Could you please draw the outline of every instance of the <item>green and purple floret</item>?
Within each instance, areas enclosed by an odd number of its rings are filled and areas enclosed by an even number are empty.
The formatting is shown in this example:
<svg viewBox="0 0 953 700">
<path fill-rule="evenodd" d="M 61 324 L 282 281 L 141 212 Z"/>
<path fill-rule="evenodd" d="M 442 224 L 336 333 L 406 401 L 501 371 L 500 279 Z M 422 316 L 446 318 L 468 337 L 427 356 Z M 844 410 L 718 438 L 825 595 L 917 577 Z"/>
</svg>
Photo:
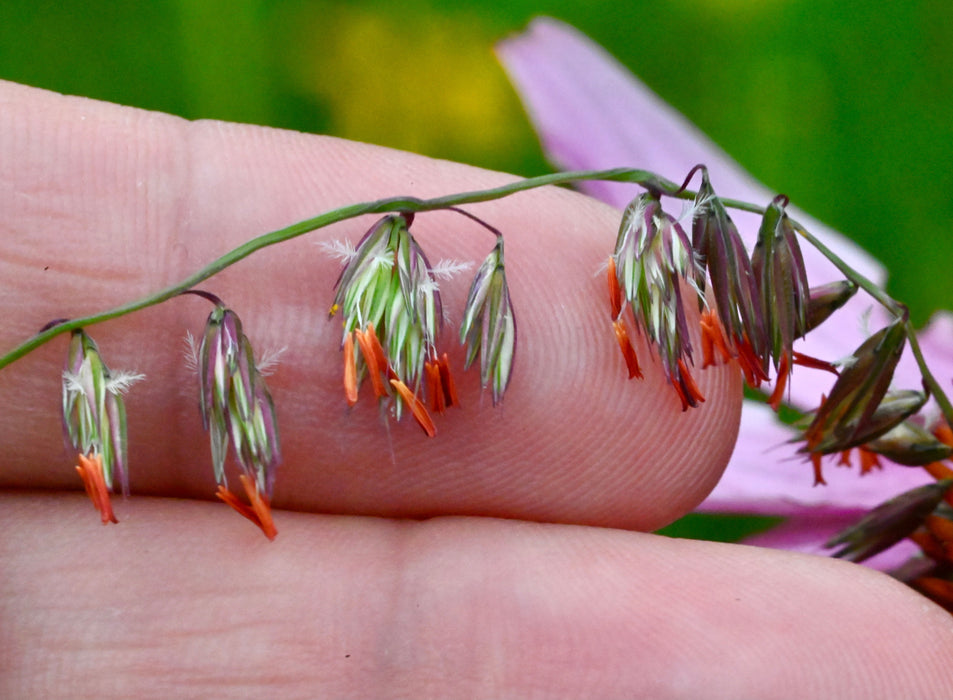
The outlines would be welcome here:
<svg viewBox="0 0 953 700">
<path fill-rule="evenodd" d="M 443 318 L 443 313 L 438 284 L 428 260 L 409 229 L 413 219 L 413 214 L 397 214 L 380 219 L 361 239 L 337 280 L 331 316 L 341 315 L 342 319 L 345 395 L 350 406 L 357 402 L 359 386 L 366 377 L 372 383 L 376 399 L 389 403 L 398 419 L 406 406 L 429 436 L 435 435 L 435 426 L 419 396 L 426 376 L 432 405 L 439 408 L 457 403 L 447 357 L 438 353 L 436 345 Z"/>
<path fill-rule="evenodd" d="M 281 459 L 276 413 L 266 382 L 255 362 L 253 351 L 237 314 L 212 295 L 199 293 L 215 303 L 215 307 L 208 317 L 197 356 L 200 391 L 200 406 L 204 429 L 209 432 L 213 467 L 220 498 L 261 527 L 266 536 L 272 539 L 277 533 L 272 520 L 269 506 L 274 486 L 276 469 Z M 230 444 L 242 471 L 239 477 L 251 507 L 243 504 L 228 490 L 225 465 Z"/>
<path fill-rule="evenodd" d="M 751 259 L 752 269 L 760 295 L 760 304 L 765 316 L 766 346 L 762 352 L 763 368 L 766 372 L 769 364 L 773 365 L 776 375 L 775 388 L 769 401 L 776 410 L 783 399 L 783 393 L 795 359 L 793 348 L 794 341 L 805 336 L 808 329 L 808 306 L 810 295 L 805 265 L 793 225 L 785 210 L 789 199 L 781 194 L 768 206 L 763 217 L 756 245 Z"/>
<path fill-rule="evenodd" d="M 692 348 L 682 295 L 684 283 L 692 284 L 703 273 L 687 235 L 679 223 L 662 210 L 659 194 L 649 191 L 635 198 L 624 211 L 615 246 L 609 262 L 609 278 L 612 321 L 626 360 L 630 378 L 642 375 L 629 342 L 624 319 L 625 311 L 630 309 L 636 326 L 657 349 L 664 369 L 681 401 L 684 409 L 698 405 L 704 398 L 695 383 L 689 368 L 693 364 Z M 702 300 L 704 295 L 696 288 L 692 291 Z"/>
<path fill-rule="evenodd" d="M 478 356 L 480 361 L 481 385 L 485 388 L 490 385 L 494 406 L 501 401 L 511 377 L 517 337 L 515 320 L 506 279 L 503 255 L 503 237 L 498 235 L 497 244 L 478 269 L 470 288 L 460 328 L 460 339 L 466 349 L 466 365 L 468 369 Z"/>
<path fill-rule="evenodd" d="M 122 372 L 112 373 L 102 359 L 97 345 L 85 331 L 80 329 L 72 332 L 66 363 L 62 377 L 62 411 L 64 431 L 67 441 L 78 454 L 79 464 L 77 468 L 88 494 L 102 517 L 103 523 L 118 521 L 112 511 L 109 496 L 118 481 L 125 496 L 129 493 L 127 462 L 127 422 L 123 394 L 132 384 L 144 378 L 141 374 Z"/>
<path fill-rule="evenodd" d="M 357 404 L 359 386 L 368 379 L 376 399 L 399 419 L 406 406 L 429 437 L 437 433 L 430 412 L 442 413 L 447 407 L 459 404 L 447 353 L 437 350 L 443 315 L 437 276 L 410 229 L 414 215 L 404 213 L 385 217 L 370 228 L 347 258 L 337 284 L 330 317 L 342 316 L 345 396 L 349 405 Z M 482 385 L 490 387 L 494 404 L 501 401 L 511 376 L 516 339 L 516 328 L 504 268 L 502 235 L 473 215 L 453 209 L 495 233 L 498 242 L 475 275 L 461 320 L 460 337 L 465 347 L 467 369 L 479 356 Z"/>
</svg>

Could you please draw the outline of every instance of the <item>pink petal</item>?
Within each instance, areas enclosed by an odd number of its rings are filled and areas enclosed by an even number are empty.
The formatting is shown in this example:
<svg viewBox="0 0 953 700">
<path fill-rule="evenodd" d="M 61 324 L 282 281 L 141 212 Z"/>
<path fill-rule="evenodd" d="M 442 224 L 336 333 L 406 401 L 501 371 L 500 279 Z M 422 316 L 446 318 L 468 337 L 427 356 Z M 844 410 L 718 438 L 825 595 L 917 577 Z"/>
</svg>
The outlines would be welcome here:
<svg viewBox="0 0 953 700">
<path fill-rule="evenodd" d="M 797 435 L 794 430 L 778 422 L 770 408 L 762 404 L 747 402 L 743 412 L 738 440 L 729 466 L 720 482 L 700 507 L 700 511 L 788 516 L 803 515 L 807 513 L 847 513 L 857 517 L 863 512 L 904 491 L 934 481 L 924 470 L 885 463 L 883 468 L 861 476 L 858 467 L 837 466 L 835 457 L 826 458 L 824 465 L 824 474 L 827 485 L 814 486 L 812 467 L 797 450 L 799 445 L 788 442 Z"/>
<path fill-rule="evenodd" d="M 871 509 L 902 492 L 933 480 L 924 470 L 885 463 L 883 469 L 861 476 L 857 467 L 848 468 L 836 465 L 832 457 L 823 464 L 827 486 L 813 486 L 813 470 L 790 440 L 797 435 L 794 430 L 778 422 L 770 408 L 762 404 L 747 402 L 742 417 L 739 435 L 729 466 L 718 485 L 697 510 L 705 512 L 744 513 L 788 517 L 784 523 L 746 540 L 747 544 L 805 552 L 826 556 L 832 553 L 823 546 L 830 537 L 856 522 Z M 918 550 L 912 543 L 903 542 L 868 560 L 865 565 L 884 570 L 896 569 Z"/>
<path fill-rule="evenodd" d="M 557 166 L 565 169 L 644 168 L 677 182 L 695 165 L 702 162 L 708 166 L 716 191 L 727 197 L 767 204 L 775 194 L 757 182 L 694 125 L 659 98 L 610 55 L 572 27 L 549 18 L 537 18 L 525 33 L 501 42 L 496 51 L 520 94 L 547 153 Z M 827 360 L 837 360 L 853 351 L 866 338 L 862 315 L 874 304 L 861 293 L 796 348 L 801 352 Z M 860 273 L 881 284 L 887 276 L 882 266 L 855 244 L 792 206 L 789 212 Z M 789 401 L 804 409 L 814 408 L 833 382 L 831 374 L 800 368 L 795 371 Z M 631 185 L 612 183 L 584 183 L 583 190 L 621 209 L 637 193 Z M 804 256 L 812 286 L 841 278 L 836 269 L 813 248 L 804 246 Z M 734 217 L 749 248 L 755 243 L 759 221 L 756 216 L 737 211 Z M 883 324 L 883 314 L 870 322 L 873 330 Z"/>
</svg>

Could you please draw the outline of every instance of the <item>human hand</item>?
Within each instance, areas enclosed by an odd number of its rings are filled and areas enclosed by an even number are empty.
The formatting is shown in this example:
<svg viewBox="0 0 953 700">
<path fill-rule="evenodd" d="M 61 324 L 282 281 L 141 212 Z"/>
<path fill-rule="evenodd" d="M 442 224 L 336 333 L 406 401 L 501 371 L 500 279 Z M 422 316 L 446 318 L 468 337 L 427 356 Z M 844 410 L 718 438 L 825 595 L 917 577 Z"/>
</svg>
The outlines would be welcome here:
<svg viewBox="0 0 953 700">
<path fill-rule="evenodd" d="M 0 694 L 4 697 L 455 697 L 941 697 L 953 694 L 951 623 L 948 614 L 884 575 L 842 562 L 748 547 L 673 540 L 630 530 L 652 530 L 688 512 L 709 492 L 727 462 L 736 432 L 742 392 L 736 367 L 709 368 L 696 375 L 706 403 L 684 414 L 656 363 L 644 362 L 645 380 L 628 383 L 611 331 L 599 264 L 609 255 L 618 213 L 576 194 L 549 189 L 472 207 L 507 236 L 508 270 L 520 335 L 514 378 L 501 408 L 481 399 L 474 373 L 456 375 L 464 407 L 441 416 L 431 441 L 409 419 L 385 429 L 369 396 L 348 411 L 341 390 L 340 328 L 325 317 L 339 266 L 312 243 L 329 237 L 356 239 L 371 222 L 350 221 L 261 252 L 203 284 L 239 312 L 255 347 L 288 346 L 271 384 L 285 448 L 273 502 L 279 535 L 273 544 L 211 497 L 216 490 L 196 405 L 196 382 L 182 358 L 181 337 L 202 328 L 208 303 L 185 297 L 91 329 L 109 365 L 148 375 L 128 396 L 132 499 L 114 504 L 120 525 L 102 529 L 61 446 L 58 407 L 64 343 L 52 342 L 2 372 L 0 516 Z M 0 263 L 1 345 L 10 348 L 51 319 L 104 309 L 169 284 L 250 237 L 346 203 L 399 194 L 430 196 L 500 184 L 502 175 L 340 140 L 213 122 L 188 123 L 174 118 L 0 83 Z M 432 258 L 483 259 L 493 240 L 459 215 L 419 215 L 413 229 Z M 457 279 L 443 288 L 446 309 L 461 309 L 468 285 Z"/>
</svg>

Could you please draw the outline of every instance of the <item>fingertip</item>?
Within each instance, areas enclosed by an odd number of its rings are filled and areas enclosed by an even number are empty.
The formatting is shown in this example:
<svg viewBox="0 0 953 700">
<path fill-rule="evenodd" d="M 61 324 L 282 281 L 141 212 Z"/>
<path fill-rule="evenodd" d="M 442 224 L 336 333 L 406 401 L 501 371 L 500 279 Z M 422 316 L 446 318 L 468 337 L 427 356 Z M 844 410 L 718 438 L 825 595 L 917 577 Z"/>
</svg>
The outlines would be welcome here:
<svg viewBox="0 0 953 700">
<path fill-rule="evenodd" d="M 386 413 L 365 390 L 351 409 L 343 389 L 340 319 L 326 320 L 340 263 L 323 253 L 313 242 L 341 237 L 356 242 L 372 222 L 367 216 L 256 253 L 204 283 L 238 313 L 255 348 L 287 347 L 281 366 L 268 380 L 277 406 L 283 445 L 274 505 L 293 509 L 419 517 L 457 513 L 653 529 L 673 520 L 703 499 L 726 465 L 737 428 L 741 399 L 738 370 L 729 364 L 696 372 L 704 404 L 684 413 L 653 351 L 635 339 L 645 378 L 629 381 L 611 323 L 607 293 L 599 268 L 611 250 L 620 214 L 602 204 L 568 191 L 548 188 L 466 207 L 506 235 L 506 269 L 520 335 L 512 378 L 500 406 L 494 407 L 473 372 L 462 373 L 463 355 L 455 337 L 470 280 L 463 277 L 440 284 L 447 316 L 438 350 L 448 352 L 462 406 L 435 418 L 437 436 L 430 440 L 413 423 L 382 420 Z M 33 250 L 57 250 L 59 257 L 75 255 L 83 274 L 52 277 L 43 286 L 42 305 L 26 290 L 8 297 L 12 329 L 62 314 L 57 305 L 88 312 L 101 300 L 123 301 L 168 284 L 254 236 L 345 204 L 394 195 L 426 197 L 499 185 L 513 177 L 361 144 L 250 126 L 203 122 L 194 124 L 97 103 L 94 129 L 77 119 L 78 102 L 42 95 L 60 105 L 59 120 L 70 123 L 69 139 L 59 143 L 55 118 L 34 135 L 51 152 L 26 149 L 8 178 L 20 184 L 18 167 L 59 195 L 38 199 L 47 212 L 29 211 Z M 132 368 L 148 376 L 127 395 L 132 488 L 140 493 L 211 497 L 215 491 L 206 441 L 195 405 L 196 377 L 183 363 L 180 340 L 188 329 L 196 336 L 208 312 L 201 298 L 184 298 L 93 328 L 111 368 Z M 20 367 L 38 370 L 36 361 L 4 370 L 29 409 L 7 415 L 3 427 L 8 445 L 25 435 L 31 436 L 3 477 L 10 486 L 76 486 L 59 447 L 56 353 L 44 347 L 46 373 L 40 392 L 26 390 L 40 381 L 18 374 Z M 431 259 L 482 260 L 496 242 L 483 227 L 450 211 L 417 216 L 412 229 Z M 93 154 L 110 165 L 93 183 L 81 177 Z M 96 274 L 100 257 L 118 263 L 116 274 Z M 118 178 L 116 166 L 133 148 L 138 155 Z M 95 193 L 80 209 L 72 205 L 82 192 Z M 70 152 L 70 158 L 56 160 L 58 149 Z"/>
</svg>

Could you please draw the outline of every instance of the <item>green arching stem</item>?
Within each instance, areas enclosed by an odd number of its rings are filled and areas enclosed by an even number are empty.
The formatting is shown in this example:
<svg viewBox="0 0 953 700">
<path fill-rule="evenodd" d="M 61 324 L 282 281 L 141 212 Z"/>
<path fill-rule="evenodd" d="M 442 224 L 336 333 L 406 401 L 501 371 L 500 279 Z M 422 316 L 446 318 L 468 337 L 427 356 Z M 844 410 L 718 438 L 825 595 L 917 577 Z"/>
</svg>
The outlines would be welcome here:
<svg viewBox="0 0 953 700">
<path fill-rule="evenodd" d="M 517 181 L 495 188 L 444 196 L 426 200 L 412 197 L 394 197 L 342 207 L 278 230 L 261 235 L 228 252 L 178 283 L 134 301 L 97 314 L 67 320 L 47 328 L 0 357 L 0 370 L 61 334 L 116 318 L 163 302 L 197 285 L 260 249 L 288 240 L 335 223 L 362 215 L 396 212 L 421 212 L 438 210 L 460 205 L 495 200 L 520 192 L 550 185 L 561 185 L 587 180 L 603 180 L 629 182 L 652 188 L 674 196 L 679 186 L 646 170 L 617 168 L 603 171 L 583 171 L 556 173 Z M 678 197 L 687 198 L 695 194 L 682 192 Z"/>
<path fill-rule="evenodd" d="M 362 215 L 401 212 L 415 213 L 438 210 L 494 200 L 544 186 L 561 185 L 590 180 L 629 182 L 674 198 L 693 200 L 697 194 L 647 170 L 621 168 L 607 170 L 562 172 L 516 181 L 499 187 L 426 199 L 410 197 L 394 197 L 342 207 L 278 230 L 261 235 L 228 252 L 178 283 L 140 299 L 100 313 L 64 321 L 43 330 L 0 358 L 0 370 L 61 334 L 116 318 L 161 303 L 190 289 L 260 249 L 291 239 L 335 223 Z M 836 266 L 847 279 L 855 283 L 896 316 L 903 316 L 903 308 L 876 285 L 855 271 L 795 221 L 795 227 L 802 236 Z M 953 424 L 953 406 L 927 367 L 911 325 L 907 322 L 908 337 L 925 383 L 934 394 L 948 423 Z M 758 214 L 764 214 L 764 207 L 737 200 L 722 198 L 726 207 Z"/>
<path fill-rule="evenodd" d="M 889 296 L 874 283 L 853 269 L 845 262 L 799 223 L 792 221 L 796 231 L 821 253 L 844 275 L 846 279 L 855 284 L 888 310 L 892 314 L 897 317 L 905 316 L 905 308 Z"/>
<path fill-rule="evenodd" d="M 929 369 L 924 358 L 912 324 L 908 320 L 905 325 L 909 342 L 925 385 L 932 393 L 948 425 L 953 426 L 953 405 L 942 388 Z"/>
</svg>

